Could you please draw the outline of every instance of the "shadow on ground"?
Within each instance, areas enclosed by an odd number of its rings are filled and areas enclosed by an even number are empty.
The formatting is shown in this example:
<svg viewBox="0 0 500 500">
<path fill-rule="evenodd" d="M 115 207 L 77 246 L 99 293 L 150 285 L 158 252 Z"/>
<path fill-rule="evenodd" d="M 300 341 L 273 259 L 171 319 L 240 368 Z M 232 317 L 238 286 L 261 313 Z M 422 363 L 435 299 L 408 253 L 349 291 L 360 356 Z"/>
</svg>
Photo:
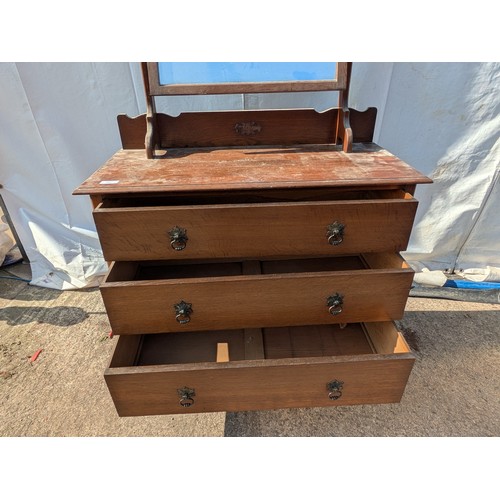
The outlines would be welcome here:
<svg viewBox="0 0 500 500">
<path fill-rule="evenodd" d="M 49 324 L 57 326 L 71 326 L 85 321 L 90 315 L 80 307 L 63 306 L 45 307 L 31 307 L 13 306 L 11 307 L 6 307 L 0 310 L 0 321 L 6 321 L 8 325 L 12 326 L 28 324 L 33 322 L 36 323 Z"/>
<path fill-rule="evenodd" d="M 278 436 L 319 437 L 350 436 L 462 436 L 489 437 L 499 435 L 500 431 L 500 339 L 500 310 L 475 310 L 462 303 L 463 310 L 407 311 L 403 320 L 396 322 L 416 357 L 416 361 L 401 402 L 396 404 L 339 406 L 230 413 L 226 415 L 224 435 L 231 437 L 255 436 L 272 437 Z"/>
</svg>

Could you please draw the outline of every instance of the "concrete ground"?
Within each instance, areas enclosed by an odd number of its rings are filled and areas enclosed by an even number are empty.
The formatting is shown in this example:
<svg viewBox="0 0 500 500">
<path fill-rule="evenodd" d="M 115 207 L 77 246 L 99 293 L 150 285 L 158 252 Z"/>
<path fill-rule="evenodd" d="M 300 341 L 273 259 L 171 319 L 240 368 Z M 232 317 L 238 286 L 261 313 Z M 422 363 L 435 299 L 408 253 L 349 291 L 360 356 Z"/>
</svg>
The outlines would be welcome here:
<svg viewBox="0 0 500 500">
<path fill-rule="evenodd" d="M 0 436 L 335 436 L 500 436 L 500 305 L 495 305 L 422 298 L 409 298 L 404 319 L 397 323 L 416 355 L 417 359 L 401 403 L 384 405 L 300 409 L 124 418 L 117 416 L 102 375 L 117 338 L 108 338 L 110 327 L 98 289 L 64 292 L 35 287 L 15 279 L 0 279 Z M 0 269 L 0 277 L 27 276 L 30 268 L 25 263 Z M 37 361 L 30 362 L 29 358 L 41 348 Z"/>
</svg>

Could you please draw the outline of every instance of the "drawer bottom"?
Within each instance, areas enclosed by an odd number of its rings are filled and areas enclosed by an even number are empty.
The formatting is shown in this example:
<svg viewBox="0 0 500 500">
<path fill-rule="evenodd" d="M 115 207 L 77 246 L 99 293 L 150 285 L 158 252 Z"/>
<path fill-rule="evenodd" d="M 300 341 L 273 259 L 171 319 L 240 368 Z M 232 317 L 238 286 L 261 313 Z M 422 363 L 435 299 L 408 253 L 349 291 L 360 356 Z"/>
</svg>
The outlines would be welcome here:
<svg viewBox="0 0 500 500">
<path fill-rule="evenodd" d="M 343 324 L 201 332 L 170 333 L 119 337 L 111 362 L 105 373 L 105 379 L 119 415 L 127 416 L 228 411 L 384 403 L 399 402 L 401 398 L 413 365 L 414 357 L 392 322 Z"/>
</svg>

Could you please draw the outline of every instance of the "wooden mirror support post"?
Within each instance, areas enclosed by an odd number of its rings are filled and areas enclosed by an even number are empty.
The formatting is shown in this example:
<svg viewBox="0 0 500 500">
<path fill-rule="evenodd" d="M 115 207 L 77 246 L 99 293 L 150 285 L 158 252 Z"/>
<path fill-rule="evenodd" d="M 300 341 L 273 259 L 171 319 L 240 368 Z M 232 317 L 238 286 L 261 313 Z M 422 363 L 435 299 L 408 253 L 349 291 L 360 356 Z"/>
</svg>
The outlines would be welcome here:
<svg viewBox="0 0 500 500">
<path fill-rule="evenodd" d="M 150 87 L 147 63 L 141 63 L 146 100 L 146 127 L 145 146 L 147 158 L 151 160 L 154 156 L 154 151 L 158 143 L 157 130 L 158 128 L 156 124 L 157 117 L 154 96 L 151 92 Z"/>
<path fill-rule="evenodd" d="M 352 153 L 353 135 L 350 123 L 348 103 L 348 98 L 352 65 L 352 63 L 348 63 L 339 63 L 338 68 L 339 73 L 345 73 L 344 79 L 345 83 L 342 89 L 339 89 L 339 109 L 337 117 L 337 121 L 336 140 L 341 140 L 343 147 L 343 151 L 346 153 Z"/>
</svg>

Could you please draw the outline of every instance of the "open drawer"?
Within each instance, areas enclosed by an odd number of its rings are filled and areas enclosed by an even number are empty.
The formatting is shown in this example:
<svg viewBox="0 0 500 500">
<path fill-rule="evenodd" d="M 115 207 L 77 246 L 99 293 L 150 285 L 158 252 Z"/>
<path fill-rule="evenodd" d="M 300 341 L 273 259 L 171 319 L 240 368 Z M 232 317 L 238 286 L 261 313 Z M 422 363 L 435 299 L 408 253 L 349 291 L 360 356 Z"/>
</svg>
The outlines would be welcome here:
<svg viewBox="0 0 500 500">
<path fill-rule="evenodd" d="M 314 256 L 343 255 L 362 252 L 401 251 L 406 250 L 418 202 L 409 194 L 401 190 L 374 191 L 358 192 L 359 199 L 310 200 L 254 203 L 229 203 L 233 199 L 196 198 L 191 205 L 188 199 L 154 197 L 106 198 L 95 209 L 93 214 L 105 258 L 109 261 L 120 260 L 135 260 L 222 258 L 240 258 L 309 255 Z M 334 198 L 342 196 L 335 193 Z"/>
<path fill-rule="evenodd" d="M 382 253 L 329 258 L 230 262 L 199 262 L 190 264 L 174 262 L 114 262 L 101 289 L 103 299 L 113 332 L 120 335 L 221 329 L 304 325 L 396 320 L 402 318 L 414 272 L 399 255 Z"/>
<path fill-rule="evenodd" d="M 391 322 L 379 323 L 349 324 L 342 328 L 338 325 L 330 325 L 201 332 L 172 333 L 160 335 L 120 336 L 109 366 L 105 372 L 105 379 L 119 416 L 129 416 L 287 408 L 386 403 L 400 402 L 414 362 L 414 357 L 404 339 Z M 228 352 L 228 357 L 221 356 L 219 351 Z"/>
</svg>

